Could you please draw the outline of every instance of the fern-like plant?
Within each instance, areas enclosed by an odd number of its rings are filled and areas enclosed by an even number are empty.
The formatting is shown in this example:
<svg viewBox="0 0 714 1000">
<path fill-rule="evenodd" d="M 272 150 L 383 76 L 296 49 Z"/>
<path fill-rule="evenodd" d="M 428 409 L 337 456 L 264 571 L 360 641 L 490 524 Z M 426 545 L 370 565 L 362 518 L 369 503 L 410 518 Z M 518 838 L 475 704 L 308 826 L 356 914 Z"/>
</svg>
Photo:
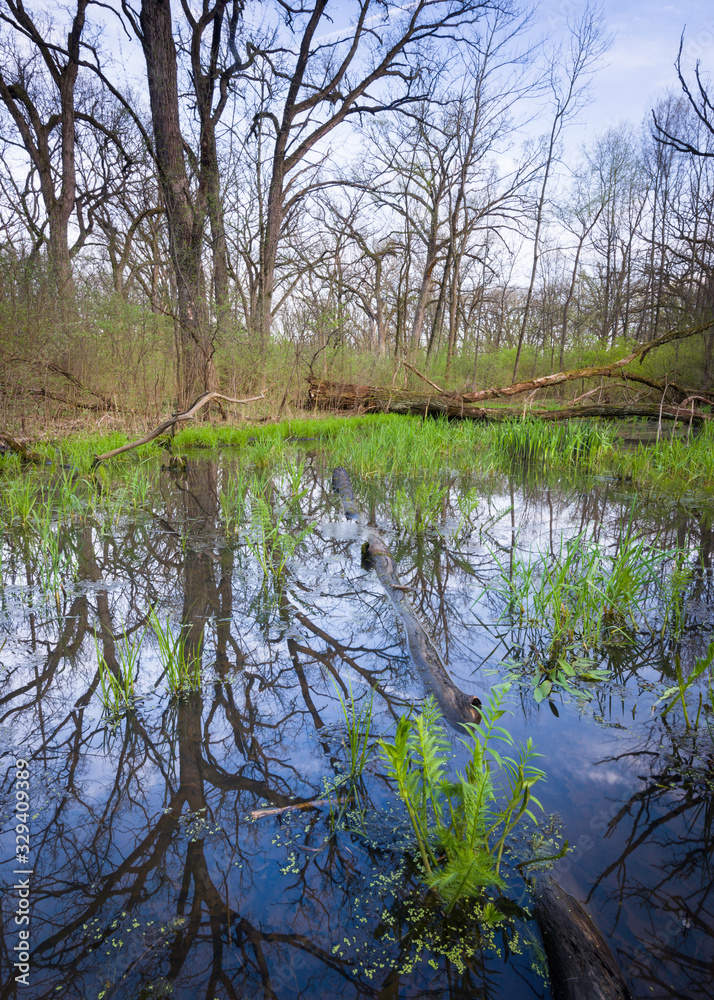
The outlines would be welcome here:
<svg viewBox="0 0 714 1000">
<path fill-rule="evenodd" d="M 494 688 L 480 726 L 468 724 L 470 738 L 461 740 L 471 754 L 464 773 L 451 778 L 448 767 L 452 753 L 436 702 L 430 697 L 417 717 L 403 716 L 398 722 L 394 741 L 379 740 L 379 746 L 386 769 L 406 807 L 422 863 L 426 882 L 440 897 L 448 914 L 460 899 L 480 897 L 487 886 L 504 886 L 499 871 L 505 844 L 516 825 L 526 816 L 535 821 L 530 805 L 541 805 L 532 795 L 531 788 L 546 775 L 531 762 L 537 757 L 530 740 L 516 758 L 500 755 L 492 744 L 498 740 L 512 746 L 514 741 L 507 730 L 496 724 L 505 713 L 504 702 L 510 685 L 504 684 Z M 494 784 L 494 772 L 501 772 L 506 778 L 506 801 L 499 801 Z"/>
</svg>

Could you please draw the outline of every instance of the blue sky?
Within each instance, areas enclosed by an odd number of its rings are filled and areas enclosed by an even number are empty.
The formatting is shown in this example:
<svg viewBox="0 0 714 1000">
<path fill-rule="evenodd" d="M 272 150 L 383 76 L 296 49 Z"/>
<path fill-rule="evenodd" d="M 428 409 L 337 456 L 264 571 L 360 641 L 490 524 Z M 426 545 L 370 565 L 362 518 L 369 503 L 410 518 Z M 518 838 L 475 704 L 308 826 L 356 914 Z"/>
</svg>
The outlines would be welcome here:
<svg viewBox="0 0 714 1000">
<path fill-rule="evenodd" d="M 679 4 L 657 0 L 604 0 L 603 5 L 608 30 L 615 35 L 613 46 L 605 58 L 606 65 L 598 71 L 592 85 L 593 101 L 580 115 L 579 139 L 585 140 L 623 119 L 639 124 L 664 88 L 669 87 L 679 90 L 674 63 L 681 33 L 686 24 L 683 64 L 692 80 L 696 60 L 701 59 L 702 69 L 714 76 L 714 4 L 709 0 L 683 0 Z M 556 30 L 565 23 L 567 13 L 576 14 L 585 4 L 571 0 L 544 0 L 540 16 L 545 30 Z"/>
</svg>

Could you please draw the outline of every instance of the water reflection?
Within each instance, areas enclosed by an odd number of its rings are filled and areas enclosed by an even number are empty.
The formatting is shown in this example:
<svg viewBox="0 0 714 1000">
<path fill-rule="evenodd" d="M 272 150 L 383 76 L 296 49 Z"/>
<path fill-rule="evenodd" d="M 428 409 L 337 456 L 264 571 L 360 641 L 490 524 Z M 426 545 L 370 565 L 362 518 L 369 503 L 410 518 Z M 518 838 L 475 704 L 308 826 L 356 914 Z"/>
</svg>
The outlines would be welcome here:
<svg viewBox="0 0 714 1000">
<path fill-rule="evenodd" d="M 40 593 L 41 558 L 20 532 L 3 539 L 3 671 L 0 690 L 0 733 L 6 761 L 21 750 L 31 759 L 33 807 L 32 976 L 26 997 L 325 997 L 546 997 L 549 991 L 531 969 L 531 953 L 503 960 L 478 946 L 464 965 L 442 957 L 409 968 L 417 940 L 439 921 L 429 912 L 416 923 L 408 907 L 421 890 L 414 874 L 389 847 L 389 828 L 399 826 L 391 794 L 375 768 L 366 777 L 367 836 L 356 821 L 334 835 L 329 808 L 318 807 L 250 821 L 250 810 L 317 799 L 342 766 L 336 691 L 374 691 L 378 730 L 384 732 L 422 691 L 397 620 L 377 581 L 359 565 L 360 526 L 336 523 L 328 490 L 329 471 L 307 464 L 297 519 L 318 523 L 289 574 L 265 581 L 241 534 L 225 535 L 220 486 L 231 470 L 212 461 L 193 461 L 184 477 L 160 476 L 151 514 L 108 530 L 91 523 L 58 529 L 67 576 L 61 589 Z M 610 651 L 611 677 L 585 706 L 561 698 L 558 719 L 525 694 L 512 728 L 535 733 L 551 778 L 543 805 L 561 814 L 567 833 L 576 844 L 585 829 L 592 842 L 571 865 L 576 890 L 590 905 L 642 997 L 708 996 L 712 970 L 710 740 L 696 745 L 672 724 L 649 721 L 649 685 L 668 672 L 671 648 L 651 631 L 636 644 Z M 505 557 L 532 543 L 555 552 L 562 532 L 612 540 L 630 520 L 655 546 L 688 548 L 693 569 L 685 628 L 676 643 L 686 670 L 707 643 L 700 622 L 712 607 L 712 522 L 707 513 L 640 505 L 610 483 L 574 493 L 514 479 L 482 498 L 477 517 L 460 535 L 390 536 L 399 573 L 459 681 L 487 689 L 514 641 L 509 630 L 474 613 L 474 600 L 492 578 L 494 551 Z M 144 634 L 152 607 L 185 629 L 189 651 L 201 660 L 205 681 L 201 691 L 168 700 L 154 643 L 147 631 L 138 683 L 144 698 L 136 711 L 107 726 L 99 705 L 96 645 L 111 672 L 120 675 L 119 641 Z M 383 498 L 372 497 L 369 519 L 389 533 L 390 517 Z M 11 828 L 3 822 L 2 879 L 10 883 Z M 11 913 L 3 906 L 4 962 L 15 940 Z M 12 799 L 11 769 L 5 765 L 2 790 L 3 820 Z M 446 522 L 459 520 L 456 484 L 445 508 Z M 0 998 L 14 996 L 14 983 L 4 975 Z M 610 787 L 607 797 L 593 804 L 593 789 Z M 281 484 L 267 482 L 267 494 L 277 498 Z M 514 894 L 527 903 L 524 884 Z"/>
</svg>

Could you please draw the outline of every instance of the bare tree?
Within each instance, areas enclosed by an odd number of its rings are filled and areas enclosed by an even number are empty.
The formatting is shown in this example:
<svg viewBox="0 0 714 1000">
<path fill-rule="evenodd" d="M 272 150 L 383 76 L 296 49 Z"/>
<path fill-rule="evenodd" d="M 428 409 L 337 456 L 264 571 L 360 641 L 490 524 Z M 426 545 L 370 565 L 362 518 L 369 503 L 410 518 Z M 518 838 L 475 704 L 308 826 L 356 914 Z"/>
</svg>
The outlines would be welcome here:
<svg viewBox="0 0 714 1000">
<path fill-rule="evenodd" d="M 604 35 L 602 9 L 588 2 L 581 16 L 571 27 L 569 45 L 566 52 L 559 50 L 551 60 L 550 83 L 553 101 L 553 117 L 550 132 L 545 141 L 543 153 L 543 172 L 535 209 L 532 267 L 521 320 L 512 378 L 516 382 L 519 365 L 539 263 L 541 235 L 544 222 L 548 187 L 552 172 L 559 154 L 559 146 L 565 127 L 583 107 L 587 95 L 586 88 L 589 76 L 610 44 L 610 39 Z"/>
</svg>

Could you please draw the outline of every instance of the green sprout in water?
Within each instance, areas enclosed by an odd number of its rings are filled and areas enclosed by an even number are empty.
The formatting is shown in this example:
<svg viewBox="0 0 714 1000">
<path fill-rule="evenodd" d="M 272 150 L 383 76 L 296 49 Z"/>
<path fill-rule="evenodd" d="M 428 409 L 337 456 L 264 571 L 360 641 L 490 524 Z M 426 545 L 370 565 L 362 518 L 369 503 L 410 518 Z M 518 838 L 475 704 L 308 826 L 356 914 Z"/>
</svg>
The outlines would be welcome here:
<svg viewBox="0 0 714 1000">
<path fill-rule="evenodd" d="M 514 828 L 526 817 L 536 822 L 530 805 L 542 808 L 532 793 L 533 786 L 545 778 L 544 772 L 532 764 L 537 755 L 530 740 L 515 758 L 503 755 L 494 748 L 494 740 L 513 746 L 513 740 L 506 729 L 496 724 L 505 713 L 504 703 L 510 685 L 495 686 L 480 725 L 465 724 L 471 738 L 460 740 L 471 755 L 464 772 L 451 777 L 448 771 L 451 750 L 435 700 L 427 700 L 421 713 L 415 717 L 404 716 L 399 720 L 394 741 L 379 740 L 379 744 L 388 775 L 395 783 L 399 795 L 406 807 L 427 883 L 443 902 L 447 915 L 461 899 L 482 897 L 487 886 L 504 887 L 500 869 L 505 845 Z M 505 801 L 499 801 L 494 780 L 497 775 L 503 777 L 507 788 Z"/>
</svg>

